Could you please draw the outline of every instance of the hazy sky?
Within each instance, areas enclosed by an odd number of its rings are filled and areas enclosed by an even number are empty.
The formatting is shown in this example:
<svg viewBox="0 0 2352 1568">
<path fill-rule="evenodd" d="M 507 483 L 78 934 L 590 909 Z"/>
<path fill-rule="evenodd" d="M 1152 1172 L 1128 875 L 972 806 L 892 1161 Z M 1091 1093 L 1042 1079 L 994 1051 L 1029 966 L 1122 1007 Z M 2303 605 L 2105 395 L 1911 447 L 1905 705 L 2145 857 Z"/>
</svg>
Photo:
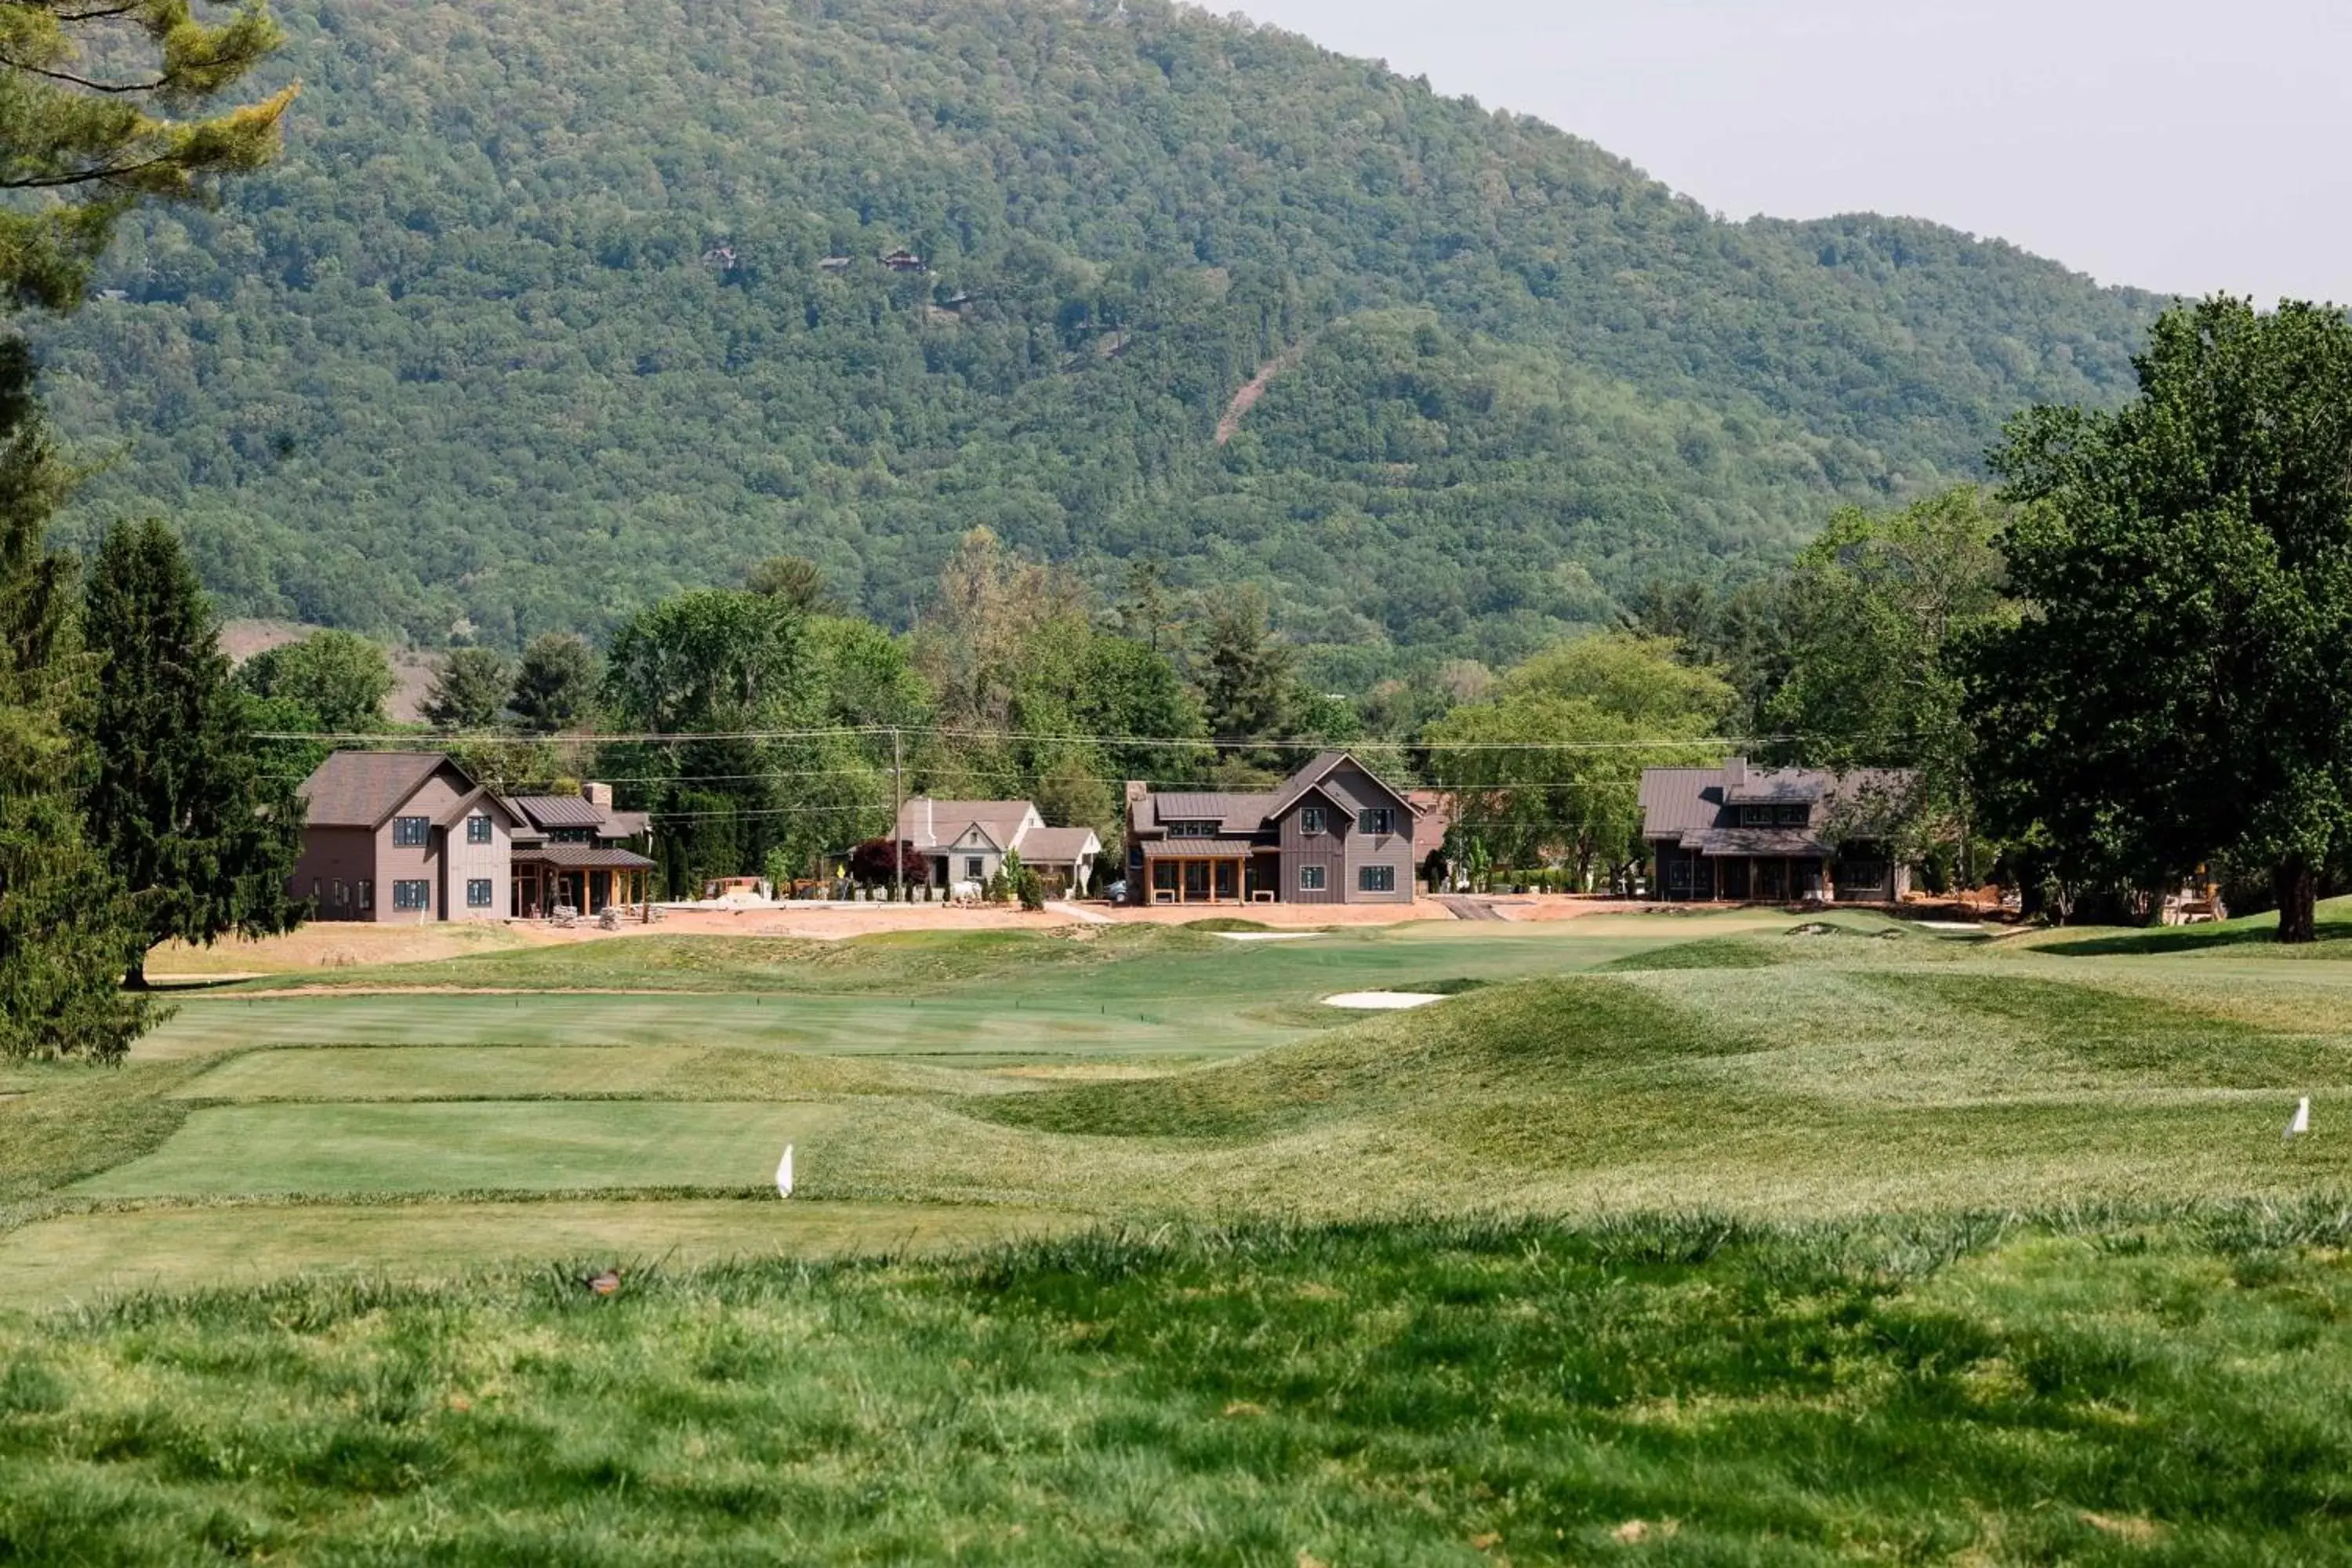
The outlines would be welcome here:
<svg viewBox="0 0 2352 1568">
<path fill-rule="evenodd" d="M 2105 280 L 2192 295 L 2214 290 L 2352 300 L 2352 2 L 2332 0 L 1213 0 L 1349 54 L 1381 58 L 1405 75 L 1427 75 L 1438 90 L 1536 115 L 1622 155 L 1673 187 L 1731 216 L 1815 217 L 1863 209 L 1919 216 L 2014 242 Z"/>
</svg>

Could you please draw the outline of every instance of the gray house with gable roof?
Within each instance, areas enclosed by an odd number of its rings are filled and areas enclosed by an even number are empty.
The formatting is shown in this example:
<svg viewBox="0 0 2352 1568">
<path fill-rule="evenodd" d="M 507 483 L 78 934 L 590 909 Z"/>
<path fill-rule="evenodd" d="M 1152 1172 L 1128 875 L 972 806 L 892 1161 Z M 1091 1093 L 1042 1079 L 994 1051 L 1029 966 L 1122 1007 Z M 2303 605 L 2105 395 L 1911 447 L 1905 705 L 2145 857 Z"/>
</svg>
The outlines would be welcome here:
<svg viewBox="0 0 2352 1568">
<path fill-rule="evenodd" d="M 1130 903 L 1182 905 L 1264 902 L 1321 904 L 1410 904 L 1415 897 L 1415 828 L 1423 810 L 1345 752 L 1325 752 L 1270 793 L 1154 792 L 1142 783 L 1128 784 L 1128 889 Z"/>
</svg>

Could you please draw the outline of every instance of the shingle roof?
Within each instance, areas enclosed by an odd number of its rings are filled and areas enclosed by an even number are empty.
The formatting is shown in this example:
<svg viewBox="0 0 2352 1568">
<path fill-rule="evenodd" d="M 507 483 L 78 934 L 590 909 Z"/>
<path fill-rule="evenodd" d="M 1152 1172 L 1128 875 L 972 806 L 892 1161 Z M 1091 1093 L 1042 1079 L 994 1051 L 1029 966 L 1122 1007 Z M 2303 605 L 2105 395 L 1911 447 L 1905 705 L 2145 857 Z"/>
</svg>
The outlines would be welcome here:
<svg viewBox="0 0 2352 1568">
<path fill-rule="evenodd" d="M 1642 775 L 1639 796 L 1645 839 L 1675 839 L 1680 846 L 1710 854 L 1814 855 L 1832 852 L 1817 835 L 1820 822 L 1804 828 L 1742 828 L 1736 818 L 1738 807 L 1745 805 L 1849 803 L 1877 794 L 1906 795 L 1917 776 L 1907 769 L 1862 769 L 1844 773 L 1794 768 L 1762 773 L 1750 769 L 1744 759 L 1733 758 L 1717 768 L 1647 768 Z"/>
<path fill-rule="evenodd" d="M 1090 828 L 1034 828 L 1024 836 L 1016 848 L 1025 863 L 1046 865 L 1073 864 L 1088 854 L 1099 854 L 1101 846 L 1097 837 Z"/>
<path fill-rule="evenodd" d="M 455 766 L 445 754 L 418 752 L 370 752 L 341 751 L 332 752 L 299 787 L 298 792 L 307 804 L 307 823 L 312 826 L 376 828 L 407 800 L 444 765 Z"/>
<path fill-rule="evenodd" d="M 1034 806 L 1028 801 L 968 801 L 937 800 L 918 796 L 902 804 L 898 822 L 898 839 L 923 850 L 950 846 L 967 828 L 976 824 L 1000 847 L 1013 843 Z"/>
</svg>

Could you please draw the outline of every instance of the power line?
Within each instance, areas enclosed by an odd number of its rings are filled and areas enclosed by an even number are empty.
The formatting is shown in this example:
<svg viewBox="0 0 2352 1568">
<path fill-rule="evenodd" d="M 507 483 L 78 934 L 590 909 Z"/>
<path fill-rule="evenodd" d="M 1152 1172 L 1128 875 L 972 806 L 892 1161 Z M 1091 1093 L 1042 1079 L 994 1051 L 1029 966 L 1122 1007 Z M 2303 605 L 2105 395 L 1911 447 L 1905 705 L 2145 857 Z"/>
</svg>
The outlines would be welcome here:
<svg viewBox="0 0 2352 1568">
<path fill-rule="evenodd" d="M 1032 745 L 1084 745 L 1122 749 L 1517 752 L 1599 752 L 1735 747 L 1800 743 L 1809 737 L 1791 734 L 1743 737 L 1664 737 L 1610 741 L 1478 742 L 1287 739 L 1193 739 L 1153 736 L 1116 736 L 971 730 L 927 726 L 863 726 L 817 730 L 625 733 L 534 736 L 491 734 L 253 732 L 255 740 L 341 745 L 404 745 L 435 742 L 439 751 L 472 746 L 676 744 L 819 739 L 875 739 L 910 734 Z"/>
</svg>

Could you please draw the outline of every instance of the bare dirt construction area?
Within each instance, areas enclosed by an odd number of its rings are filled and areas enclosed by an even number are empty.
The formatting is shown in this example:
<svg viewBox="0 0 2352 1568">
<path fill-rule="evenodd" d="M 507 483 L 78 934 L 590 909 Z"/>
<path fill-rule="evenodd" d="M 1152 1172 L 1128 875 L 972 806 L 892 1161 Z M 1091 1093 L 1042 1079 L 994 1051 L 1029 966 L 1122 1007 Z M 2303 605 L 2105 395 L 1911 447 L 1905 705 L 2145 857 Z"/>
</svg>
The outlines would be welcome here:
<svg viewBox="0 0 2352 1568">
<path fill-rule="evenodd" d="M 1276 930 L 1370 927 L 1454 919 L 1444 907 L 1423 900 L 1411 906 L 1222 905 L 1138 910 L 1091 904 L 1076 919 L 1068 907 L 1032 912 L 1008 907 L 958 907 L 944 905 L 755 905 L 664 910 L 651 925 L 633 917 L 612 931 L 587 919 L 567 929 L 533 921 L 437 922 L 409 925 L 319 922 L 281 937 L 250 941 L 232 938 L 206 949 L 173 942 L 154 950 L 147 965 L 155 983 L 209 982 L 301 971 L 434 961 L 536 947 L 656 934 L 794 938 L 832 942 L 891 932 L 1054 931 L 1082 923 L 1186 924 L 1213 919 L 1239 919 Z"/>
</svg>

